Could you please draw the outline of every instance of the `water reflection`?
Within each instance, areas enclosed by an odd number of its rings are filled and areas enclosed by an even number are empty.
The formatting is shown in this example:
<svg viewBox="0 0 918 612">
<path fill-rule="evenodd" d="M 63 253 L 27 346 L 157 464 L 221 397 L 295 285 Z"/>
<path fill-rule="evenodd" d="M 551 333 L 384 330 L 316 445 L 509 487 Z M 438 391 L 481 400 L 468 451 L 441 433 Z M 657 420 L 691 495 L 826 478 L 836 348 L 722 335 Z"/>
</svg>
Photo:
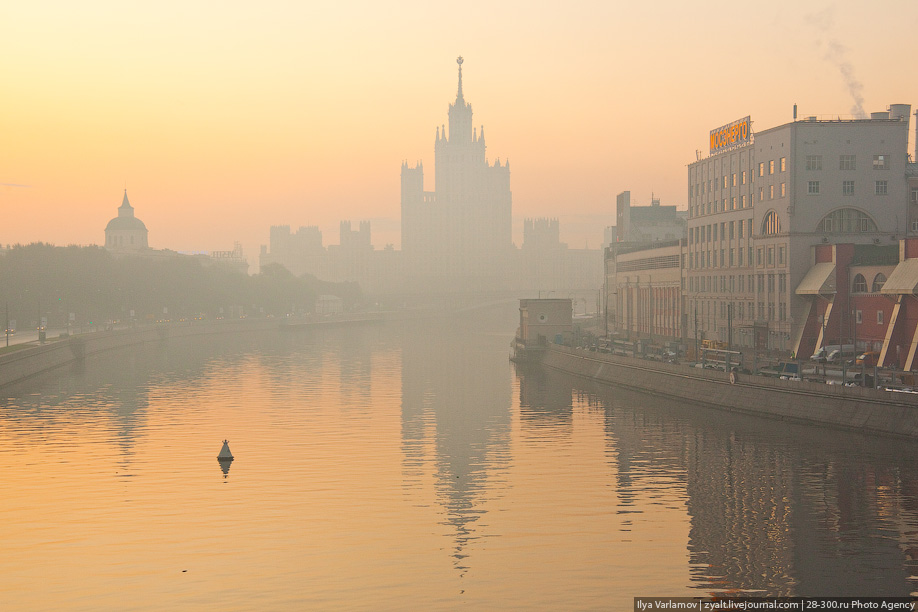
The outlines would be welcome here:
<svg viewBox="0 0 918 612">
<path fill-rule="evenodd" d="M 563 420 L 566 390 L 585 390 L 605 405 L 609 457 L 615 464 L 621 512 L 639 516 L 661 491 L 680 490 L 691 521 L 688 543 L 693 586 L 705 592 L 781 595 L 908 595 L 916 590 L 918 539 L 918 447 L 914 444 L 738 416 L 622 390 L 610 391 L 553 371 L 522 373 L 521 402 L 537 412 L 546 412 L 545 406 L 553 406 L 552 420 Z"/>
<path fill-rule="evenodd" d="M 90 357 L 82 368 L 64 369 L 7 389 L 0 401 L 0 473 L 4 474 L 4 504 L 0 505 L 0 537 L 8 554 L 0 562 L 0 600 L 12 609 L 122 609 L 125 581 L 149 608 L 400 609 L 406 600 L 423 609 L 630 609 L 633 596 L 737 592 L 783 594 L 902 594 L 914 589 L 918 528 L 917 446 L 725 414 L 625 391 L 598 388 L 559 373 L 511 368 L 507 356 L 515 318 L 503 314 L 326 330 L 316 329 L 167 342 Z M 237 457 L 230 480 L 213 469 L 215 450 L 228 438 Z M 174 574 L 197 580 L 175 585 Z M 44 591 L 51 575 L 57 588 Z"/>
<path fill-rule="evenodd" d="M 411 326 L 410 333 L 402 334 L 402 440 L 406 486 L 422 487 L 425 466 L 432 455 L 435 466 L 435 484 L 438 501 L 445 510 L 445 522 L 452 528 L 454 566 L 461 572 L 467 570 L 468 543 L 485 535 L 475 525 L 486 512 L 484 500 L 494 494 L 493 482 L 508 460 L 510 417 L 510 382 L 507 363 L 508 321 L 505 308 L 494 313 L 486 312 L 474 317 L 453 316 L 446 324 L 439 320 L 422 321 Z"/>
</svg>

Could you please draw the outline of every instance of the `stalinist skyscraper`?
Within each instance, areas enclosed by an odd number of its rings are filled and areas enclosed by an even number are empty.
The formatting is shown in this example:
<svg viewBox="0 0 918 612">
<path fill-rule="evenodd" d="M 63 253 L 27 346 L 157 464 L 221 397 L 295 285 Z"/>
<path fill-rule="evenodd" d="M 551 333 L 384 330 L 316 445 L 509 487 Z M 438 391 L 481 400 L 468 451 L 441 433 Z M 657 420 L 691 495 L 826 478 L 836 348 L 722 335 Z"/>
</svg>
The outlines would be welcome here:
<svg viewBox="0 0 918 612">
<path fill-rule="evenodd" d="M 458 89 L 455 102 L 448 109 L 449 130 L 444 126 L 437 128 L 435 142 L 435 188 L 433 192 L 423 190 L 423 165 L 419 163 L 412 169 L 404 162 L 401 169 L 401 213 L 402 247 L 410 289 L 425 293 L 473 293 L 502 291 L 508 289 L 512 250 L 510 173 L 509 162 L 502 165 L 499 159 L 492 165 L 487 161 L 484 128 L 473 128 L 471 104 L 465 102 L 462 83 L 462 57 L 458 57 Z"/>
</svg>

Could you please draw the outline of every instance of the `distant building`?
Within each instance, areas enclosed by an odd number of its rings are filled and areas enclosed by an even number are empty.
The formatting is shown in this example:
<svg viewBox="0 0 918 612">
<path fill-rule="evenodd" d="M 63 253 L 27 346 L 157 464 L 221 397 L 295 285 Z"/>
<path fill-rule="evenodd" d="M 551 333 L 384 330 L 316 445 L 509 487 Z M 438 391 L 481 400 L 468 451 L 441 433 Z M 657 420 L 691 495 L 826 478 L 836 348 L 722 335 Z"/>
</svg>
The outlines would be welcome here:
<svg viewBox="0 0 918 612">
<path fill-rule="evenodd" d="M 616 197 L 616 225 L 615 242 L 644 243 L 678 240 L 682 238 L 685 234 L 687 211 L 678 211 L 676 206 L 661 206 L 659 198 L 651 198 L 651 206 L 632 206 L 630 191 L 624 191 Z"/>
<path fill-rule="evenodd" d="M 125 189 L 122 203 L 118 210 L 118 215 L 109 221 L 105 229 L 105 247 L 111 251 L 136 252 L 148 249 L 148 231 L 144 223 L 134 215 L 134 210 L 130 203 Z"/>
<path fill-rule="evenodd" d="M 270 264 L 281 264 L 297 277 L 307 274 L 328 282 L 357 282 L 363 291 L 379 295 L 397 293 L 402 286 L 400 253 L 390 248 L 376 251 L 371 242 L 371 227 L 369 221 L 361 221 L 355 231 L 350 221 L 341 221 L 339 227 L 339 244 L 324 246 L 321 231 L 315 226 L 301 227 L 293 234 L 289 225 L 274 226 L 270 227 L 270 245 L 262 245 L 259 262 L 261 268 Z"/>
<path fill-rule="evenodd" d="M 602 251 L 595 249 L 572 249 L 560 241 L 560 225 L 558 219 L 540 218 L 532 219 L 526 218 L 524 222 L 523 242 L 521 248 L 517 251 L 513 277 L 508 284 L 519 294 L 555 292 L 560 295 L 580 294 L 580 299 L 589 294 L 593 302 L 602 282 Z M 585 304 L 583 311 L 593 310 Z"/>
<path fill-rule="evenodd" d="M 506 290 L 508 285 L 512 244 L 510 174 L 509 162 L 502 164 L 499 158 L 492 164 L 487 160 L 484 130 L 473 129 L 471 104 L 465 101 L 462 86 L 462 59 L 460 56 L 458 88 L 455 102 L 449 106 L 449 131 L 443 126 L 435 132 L 435 191 L 425 191 L 423 165 L 419 163 L 413 168 L 403 162 L 401 170 L 401 192 L 402 250 L 405 258 L 406 274 L 410 290 L 427 293 L 444 293 Z"/>
<path fill-rule="evenodd" d="M 235 241 L 233 250 L 229 251 L 212 251 L 209 256 L 214 262 L 221 263 L 229 266 L 244 274 L 248 274 L 249 264 L 243 252 L 241 242 Z"/>
</svg>

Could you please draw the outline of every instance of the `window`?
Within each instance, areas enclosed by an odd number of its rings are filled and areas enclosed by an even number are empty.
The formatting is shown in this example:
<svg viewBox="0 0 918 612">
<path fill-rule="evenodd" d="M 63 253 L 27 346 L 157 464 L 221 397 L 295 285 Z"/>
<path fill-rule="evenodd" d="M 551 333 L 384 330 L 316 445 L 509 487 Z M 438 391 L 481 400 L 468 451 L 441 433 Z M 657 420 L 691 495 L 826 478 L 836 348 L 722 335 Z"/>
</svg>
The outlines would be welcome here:
<svg viewBox="0 0 918 612">
<path fill-rule="evenodd" d="M 888 180 L 878 180 L 875 184 L 875 194 L 878 195 L 884 195 L 882 196 L 888 195 Z"/>
<path fill-rule="evenodd" d="M 764 201 L 764 187 L 760 187 L 759 190 L 759 202 Z"/>
<path fill-rule="evenodd" d="M 865 277 L 861 274 L 857 274 L 854 279 L 853 284 L 852 291 L 855 293 L 867 293 L 867 285 Z"/>
<path fill-rule="evenodd" d="M 879 293 L 882 289 L 887 279 L 884 274 L 878 273 L 874 278 L 872 285 L 872 293 Z"/>
<path fill-rule="evenodd" d="M 744 195 L 740 196 L 741 208 L 746 208 L 746 197 L 747 196 Z M 915 190 L 915 193 L 918 194 L 918 190 Z M 915 202 L 918 202 L 918 199 L 916 199 Z"/>
<path fill-rule="evenodd" d="M 828 233 L 845 233 L 874 232 L 878 231 L 876 223 L 865 213 L 853 208 L 844 208 L 835 210 L 822 219 L 817 227 L 817 231 Z"/>
<path fill-rule="evenodd" d="M 733 186 L 737 186 L 737 175 L 738 174 L 734 173 L 732 175 L 732 184 Z"/>
<path fill-rule="evenodd" d="M 845 170 L 856 170 L 856 159 L 855 155 L 841 155 L 840 158 L 839 169 L 844 171 Z"/>
<path fill-rule="evenodd" d="M 734 196 L 731 201 L 731 210 L 736 210 L 737 202 L 737 198 Z"/>
<path fill-rule="evenodd" d="M 911 224 L 911 231 L 914 232 L 918 232 L 918 221 L 912 221 Z"/>
<path fill-rule="evenodd" d="M 873 159 L 873 166 L 874 170 L 886 170 L 889 168 L 887 155 L 875 155 Z"/>
<path fill-rule="evenodd" d="M 777 212 L 773 210 L 767 213 L 764 219 L 761 233 L 766 236 L 780 234 L 780 221 Z"/>
<path fill-rule="evenodd" d="M 744 220 L 741 220 L 737 221 L 737 233 L 739 238 L 744 238 L 744 229 L 745 231 L 744 224 L 745 226 Z"/>
<path fill-rule="evenodd" d="M 779 246 L 778 253 L 778 264 L 783 266 L 786 262 L 786 246 Z M 783 279 L 783 274 L 782 277 Z"/>
<path fill-rule="evenodd" d="M 761 162 L 759 165 L 759 170 L 758 174 L 760 177 L 764 176 L 764 162 Z"/>
<path fill-rule="evenodd" d="M 807 155 L 805 158 L 805 169 L 808 171 L 817 171 L 822 170 L 822 155 Z"/>
<path fill-rule="evenodd" d="M 808 181 L 808 195 L 818 195 L 820 192 L 820 185 L 819 181 Z"/>
<path fill-rule="evenodd" d="M 786 194 L 786 183 L 782 182 L 780 185 L 780 196 L 785 198 Z"/>
<path fill-rule="evenodd" d="M 770 160 L 769 163 L 769 175 L 773 175 L 775 170 L 775 165 L 774 160 Z"/>
<path fill-rule="evenodd" d="M 725 190 L 728 186 L 728 178 L 725 174 L 723 177 L 723 188 L 725 188 Z"/>
<path fill-rule="evenodd" d="M 856 323 L 860 325 L 863 321 L 862 315 L 862 311 L 860 310 L 856 310 L 855 313 Z"/>
<path fill-rule="evenodd" d="M 756 265 L 758 266 L 762 266 L 763 264 L 763 249 L 764 248 L 760 247 L 756 250 Z M 760 289 L 761 291 L 761 286 Z"/>
<path fill-rule="evenodd" d="M 854 196 L 854 180 L 844 180 L 843 183 L 843 196 Z"/>
<path fill-rule="evenodd" d="M 781 156 L 780 161 L 780 171 L 782 172 L 786 171 L 786 158 Z"/>
<path fill-rule="evenodd" d="M 915 204 L 918 204 L 918 188 L 911 188 L 910 193 L 910 201 Z"/>
<path fill-rule="evenodd" d="M 876 321 L 878 325 L 883 325 L 884 323 L 884 314 L 882 310 L 878 310 L 876 314 Z"/>
<path fill-rule="evenodd" d="M 767 264 L 769 267 L 773 267 L 775 262 L 774 255 L 774 247 L 770 246 L 767 249 Z M 773 275 L 769 275 L 769 291 L 774 291 Z"/>
<path fill-rule="evenodd" d="M 742 171 L 742 184 L 745 185 L 746 183 L 746 170 Z"/>
</svg>

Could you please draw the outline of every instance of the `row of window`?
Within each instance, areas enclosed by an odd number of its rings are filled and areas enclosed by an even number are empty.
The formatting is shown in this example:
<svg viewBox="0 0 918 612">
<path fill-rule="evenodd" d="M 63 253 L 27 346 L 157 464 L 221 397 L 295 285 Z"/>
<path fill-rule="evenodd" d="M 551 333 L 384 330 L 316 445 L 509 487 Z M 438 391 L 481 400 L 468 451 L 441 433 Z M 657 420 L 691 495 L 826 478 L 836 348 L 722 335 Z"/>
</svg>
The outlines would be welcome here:
<svg viewBox="0 0 918 612">
<path fill-rule="evenodd" d="M 702 216 L 701 215 L 747 208 L 747 196 L 742 195 L 737 197 L 735 196 L 729 199 L 724 198 L 719 201 L 716 200 L 705 203 L 700 203 L 690 206 L 690 212 L 692 217 Z M 752 196 L 750 195 L 748 201 L 748 205 L 752 206 Z"/>
<path fill-rule="evenodd" d="M 823 168 L 823 155 L 805 155 L 805 169 L 808 171 L 821 171 Z M 839 160 L 839 170 L 847 171 L 850 170 L 856 170 L 856 155 L 840 155 Z M 885 154 L 873 155 L 873 170 L 889 170 L 889 156 Z"/>
<path fill-rule="evenodd" d="M 735 321 L 741 321 L 756 318 L 756 304 L 752 302 L 709 302 L 705 300 L 701 300 L 692 304 L 696 311 L 696 314 L 703 318 L 713 315 L 719 311 L 720 319 L 725 320 L 731 318 Z M 782 302 L 776 305 L 771 302 L 757 302 L 758 320 L 787 321 L 787 305 Z M 701 308 L 699 313 L 698 309 L 699 304 Z"/>
<path fill-rule="evenodd" d="M 787 273 L 773 274 L 760 274 L 753 275 L 692 276 L 688 278 L 688 290 L 695 293 L 720 293 L 733 292 L 743 293 L 747 291 L 747 281 L 749 292 L 757 291 L 765 294 L 766 288 L 768 293 L 774 293 L 776 289 L 783 294 L 787 288 Z"/>
<path fill-rule="evenodd" d="M 866 293 L 868 289 L 866 278 L 862 274 L 858 273 L 854 278 L 852 286 L 852 292 L 857 293 Z M 881 291 L 887 279 L 883 273 L 878 273 L 874 278 L 871 287 L 871 293 L 877 293 Z"/>
<path fill-rule="evenodd" d="M 771 175 L 775 174 L 775 160 L 771 160 L 767 162 L 768 174 Z M 765 176 L 766 162 L 760 162 L 758 169 L 758 175 L 761 177 Z M 779 164 L 780 172 L 786 171 L 786 157 L 780 157 Z"/>
<path fill-rule="evenodd" d="M 752 219 L 723 222 L 688 228 L 688 240 L 689 244 L 693 244 L 703 242 L 717 241 L 719 235 L 721 240 L 734 239 L 734 237 L 743 238 L 747 236 L 752 236 Z"/>
<path fill-rule="evenodd" d="M 877 180 L 875 183 L 875 189 L 874 194 L 880 196 L 888 195 L 888 180 Z M 819 195 L 821 192 L 821 185 L 820 181 L 807 181 L 807 195 Z M 852 180 L 846 180 L 842 182 L 842 194 L 847 196 L 854 195 L 855 191 L 855 182 Z M 782 185 L 782 195 L 783 193 L 783 183 Z M 761 191 L 760 198 L 761 200 Z"/>
<path fill-rule="evenodd" d="M 752 266 L 753 258 L 753 247 L 740 247 L 736 249 L 718 249 L 689 253 L 689 269 L 697 269 L 723 267 L 737 267 Z M 755 250 L 755 266 L 760 267 L 766 267 L 785 266 L 787 262 L 786 245 L 759 247 Z"/>
</svg>

